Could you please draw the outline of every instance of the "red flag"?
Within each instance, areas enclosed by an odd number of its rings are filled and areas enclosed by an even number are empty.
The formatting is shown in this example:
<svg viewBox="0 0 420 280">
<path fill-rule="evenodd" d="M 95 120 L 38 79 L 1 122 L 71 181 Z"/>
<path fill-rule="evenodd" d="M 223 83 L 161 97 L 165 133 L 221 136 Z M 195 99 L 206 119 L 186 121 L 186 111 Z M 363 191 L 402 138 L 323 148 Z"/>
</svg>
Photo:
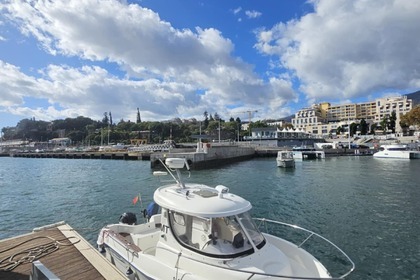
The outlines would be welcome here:
<svg viewBox="0 0 420 280">
<path fill-rule="evenodd" d="M 137 197 L 134 197 L 132 201 L 134 205 L 138 202 L 139 198 L 139 196 L 135 196 Z"/>
</svg>

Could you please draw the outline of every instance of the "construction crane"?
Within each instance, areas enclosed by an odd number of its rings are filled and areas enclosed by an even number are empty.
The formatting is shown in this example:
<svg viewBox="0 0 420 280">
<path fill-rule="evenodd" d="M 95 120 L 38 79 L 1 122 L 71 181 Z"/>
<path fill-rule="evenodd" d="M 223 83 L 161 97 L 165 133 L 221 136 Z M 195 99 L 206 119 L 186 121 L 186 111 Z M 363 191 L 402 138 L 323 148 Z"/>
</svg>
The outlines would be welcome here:
<svg viewBox="0 0 420 280">
<path fill-rule="evenodd" d="M 258 110 L 249 110 L 245 111 L 237 112 L 243 114 L 245 113 L 248 113 L 249 122 L 248 126 L 249 132 L 249 136 L 251 136 L 251 126 L 250 128 L 252 118 L 252 114 L 258 112 Z"/>
</svg>

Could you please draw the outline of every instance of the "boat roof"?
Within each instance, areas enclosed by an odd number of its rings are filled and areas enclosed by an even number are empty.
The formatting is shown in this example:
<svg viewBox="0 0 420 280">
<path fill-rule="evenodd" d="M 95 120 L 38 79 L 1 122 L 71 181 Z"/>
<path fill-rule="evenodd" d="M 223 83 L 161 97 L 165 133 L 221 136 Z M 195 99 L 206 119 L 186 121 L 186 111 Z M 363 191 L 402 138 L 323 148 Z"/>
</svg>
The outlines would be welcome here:
<svg viewBox="0 0 420 280">
<path fill-rule="evenodd" d="M 407 145 L 405 144 L 393 143 L 395 144 L 384 144 L 380 146 L 382 147 L 407 147 Z"/>
<path fill-rule="evenodd" d="M 220 185 L 215 187 L 215 188 L 200 184 L 189 183 L 182 187 L 177 184 L 167 185 L 157 189 L 154 194 L 154 201 L 163 208 L 194 216 L 204 217 L 209 218 L 230 216 L 239 214 L 250 210 L 252 206 L 250 202 L 237 195 L 230 193 L 228 188 Z"/>
</svg>

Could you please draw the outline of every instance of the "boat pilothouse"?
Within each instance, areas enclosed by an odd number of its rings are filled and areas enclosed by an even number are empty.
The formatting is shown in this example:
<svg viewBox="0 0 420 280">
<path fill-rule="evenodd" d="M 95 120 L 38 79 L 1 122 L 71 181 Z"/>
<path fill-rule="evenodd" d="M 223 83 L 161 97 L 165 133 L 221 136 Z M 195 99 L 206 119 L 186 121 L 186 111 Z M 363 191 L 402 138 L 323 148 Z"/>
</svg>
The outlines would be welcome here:
<svg viewBox="0 0 420 280">
<path fill-rule="evenodd" d="M 193 183 L 184 183 L 180 171 L 186 164 L 185 159 L 167 158 L 164 165 L 171 176 L 175 179 L 175 183 L 159 187 L 154 194 L 154 201 L 161 209 L 160 213 L 154 213 L 146 223 L 136 225 L 127 223 L 111 224 L 102 229 L 98 239 L 98 244 L 108 260 L 128 275 L 130 279 L 270 279 L 311 279 L 332 278 L 331 274 L 321 262 L 301 247 L 283 239 L 261 231 L 250 214 L 252 204 L 240 196 L 230 193 L 226 186 L 220 185 L 214 187 Z M 327 240 L 335 248 L 344 256 L 351 268 L 338 278 L 348 275 L 354 268 L 354 264 L 343 251 Z M 309 235 L 301 245 L 311 238 L 315 233 L 308 231 Z M 269 221 L 262 218 L 263 223 Z"/>
<path fill-rule="evenodd" d="M 248 212 L 236 213 L 234 206 L 241 206 L 237 209 L 245 210 L 252 207 L 248 202 L 228 193 L 226 187 L 219 186 L 215 189 L 197 185 L 176 191 L 181 194 L 180 198 L 194 201 L 192 209 L 187 209 L 188 204 L 178 204 L 185 206 L 180 209 L 168 210 L 164 212 L 164 216 L 169 226 L 168 230 L 175 240 L 178 243 L 185 248 L 208 257 L 224 259 L 239 257 L 253 253 L 255 250 L 263 246 L 266 241 L 255 225 Z M 201 205 L 206 206 L 206 204 L 212 204 L 216 206 L 212 212 L 204 212 L 206 207 L 199 210 Z M 190 212 L 195 208 L 201 213 L 199 214 Z"/>
</svg>

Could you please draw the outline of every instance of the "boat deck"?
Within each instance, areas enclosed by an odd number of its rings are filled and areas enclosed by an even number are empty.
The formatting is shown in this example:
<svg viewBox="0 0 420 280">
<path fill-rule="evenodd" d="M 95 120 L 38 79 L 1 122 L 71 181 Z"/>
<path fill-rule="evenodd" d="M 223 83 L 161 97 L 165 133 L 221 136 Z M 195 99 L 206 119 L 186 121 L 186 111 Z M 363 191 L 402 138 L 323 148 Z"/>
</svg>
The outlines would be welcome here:
<svg viewBox="0 0 420 280">
<path fill-rule="evenodd" d="M 30 279 L 32 264 L 29 255 L 34 256 L 39 254 L 40 258 L 36 257 L 32 261 L 38 260 L 51 272 L 61 279 L 127 279 L 124 275 L 115 268 L 92 246 L 66 223 L 58 226 L 3 240 L 0 241 L 0 279 L 11 279 L 15 280 L 20 279 Z M 9 261 L 11 256 L 13 261 L 23 261 L 11 271 L 3 271 L 11 268 L 15 265 Z"/>
</svg>

